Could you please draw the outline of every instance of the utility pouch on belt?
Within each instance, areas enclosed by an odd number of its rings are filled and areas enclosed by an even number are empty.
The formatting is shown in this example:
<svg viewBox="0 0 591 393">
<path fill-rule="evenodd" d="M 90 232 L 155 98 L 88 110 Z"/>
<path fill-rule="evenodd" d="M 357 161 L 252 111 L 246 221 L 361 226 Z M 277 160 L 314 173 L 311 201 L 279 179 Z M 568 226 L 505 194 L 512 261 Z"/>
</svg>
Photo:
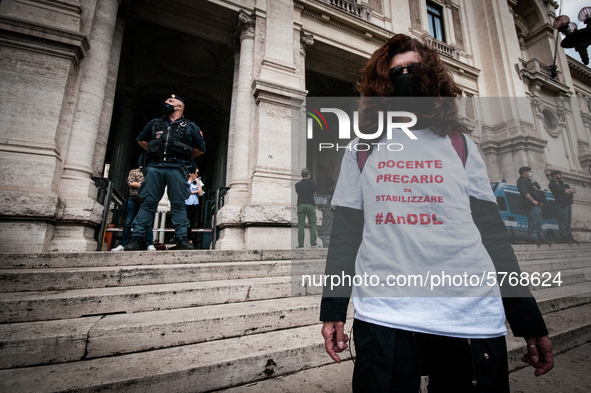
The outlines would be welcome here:
<svg viewBox="0 0 591 393">
<path fill-rule="evenodd" d="M 171 147 L 170 148 L 176 158 L 188 160 L 192 160 L 192 156 L 193 148 L 181 142 L 177 141 L 173 141 L 173 143 Z"/>
<path fill-rule="evenodd" d="M 154 139 L 148 142 L 147 151 L 148 158 L 152 159 L 156 159 L 160 158 L 160 154 L 161 140 L 159 139 Z"/>
</svg>

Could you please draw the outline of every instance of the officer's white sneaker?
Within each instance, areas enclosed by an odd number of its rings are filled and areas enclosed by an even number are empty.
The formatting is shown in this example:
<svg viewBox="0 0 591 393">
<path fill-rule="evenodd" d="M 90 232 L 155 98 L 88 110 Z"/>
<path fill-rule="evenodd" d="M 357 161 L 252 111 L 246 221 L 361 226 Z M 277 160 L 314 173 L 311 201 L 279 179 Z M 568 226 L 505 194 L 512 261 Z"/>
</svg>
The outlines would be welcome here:
<svg viewBox="0 0 591 393">
<path fill-rule="evenodd" d="M 148 251 L 157 251 L 157 250 L 154 245 L 149 245 L 147 248 Z"/>
<path fill-rule="evenodd" d="M 117 252 L 122 251 L 124 250 L 124 246 L 120 245 L 115 248 L 111 249 L 111 252 Z"/>
</svg>

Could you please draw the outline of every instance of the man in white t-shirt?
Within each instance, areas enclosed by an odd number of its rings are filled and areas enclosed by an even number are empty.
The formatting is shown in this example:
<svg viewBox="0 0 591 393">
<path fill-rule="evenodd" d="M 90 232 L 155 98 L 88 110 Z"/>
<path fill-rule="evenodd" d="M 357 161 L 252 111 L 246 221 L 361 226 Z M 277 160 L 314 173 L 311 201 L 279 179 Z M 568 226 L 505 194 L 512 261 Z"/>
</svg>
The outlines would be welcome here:
<svg viewBox="0 0 591 393">
<path fill-rule="evenodd" d="M 418 127 L 411 129 L 415 139 L 405 139 L 404 148 L 393 151 L 387 148 L 387 133 L 371 144 L 357 138 L 346 149 L 332 203 L 335 211 L 325 274 L 330 277 L 370 277 L 332 288 L 325 287 L 321 308 L 322 332 L 328 354 L 339 363 L 338 353 L 348 347 L 344 326 L 349 298 L 352 294 L 355 315 L 353 327 L 356 355 L 353 383 L 353 392 L 418 392 L 421 375 L 429 375 L 429 392 L 509 392 L 505 320 L 507 316 L 514 334 L 525 338 L 528 348 L 523 360 L 536 368 L 536 375 L 546 374 L 553 366 L 552 346 L 541 314 L 527 287 L 506 288 L 496 285 L 496 271 L 519 272 L 519 268 L 497 208 L 484 163 L 474 142 L 456 131 L 461 128 L 451 98 L 414 106 L 424 109 L 435 103 L 427 116 L 418 116 Z M 410 37 L 400 34 L 393 37 L 373 55 L 362 72 L 360 91 L 363 97 L 456 97 L 460 92 L 435 50 Z M 375 129 L 360 113 L 362 133 Z M 372 151 L 361 153 L 357 146 L 373 146 Z M 476 285 L 481 274 L 482 280 L 493 285 Z M 405 98 L 402 107 L 413 100 Z"/>
</svg>

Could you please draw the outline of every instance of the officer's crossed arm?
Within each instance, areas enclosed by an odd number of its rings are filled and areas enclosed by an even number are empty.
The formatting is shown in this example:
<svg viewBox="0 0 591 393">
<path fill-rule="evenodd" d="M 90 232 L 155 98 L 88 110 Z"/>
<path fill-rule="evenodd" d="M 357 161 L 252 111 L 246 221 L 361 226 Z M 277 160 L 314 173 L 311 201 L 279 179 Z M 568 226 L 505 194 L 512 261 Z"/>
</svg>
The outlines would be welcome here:
<svg viewBox="0 0 591 393">
<path fill-rule="evenodd" d="M 194 158 L 203 154 L 204 154 L 205 150 L 205 143 L 202 130 L 197 126 L 193 124 L 192 126 L 193 140 L 193 150 L 192 154 L 193 158 Z"/>
</svg>

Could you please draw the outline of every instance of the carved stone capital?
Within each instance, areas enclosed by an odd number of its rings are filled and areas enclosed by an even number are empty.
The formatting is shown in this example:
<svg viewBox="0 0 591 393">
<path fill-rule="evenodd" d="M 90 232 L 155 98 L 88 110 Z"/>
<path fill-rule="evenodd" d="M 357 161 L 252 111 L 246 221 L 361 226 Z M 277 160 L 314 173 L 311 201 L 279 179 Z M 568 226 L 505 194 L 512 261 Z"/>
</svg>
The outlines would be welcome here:
<svg viewBox="0 0 591 393">
<path fill-rule="evenodd" d="M 239 21 L 236 34 L 240 41 L 247 39 L 254 39 L 255 31 L 255 21 L 256 21 L 255 17 L 249 14 L 242 10 L 239 13 Z"/>
<path fill-rule="evenodd" d="M 313 35 L 308 33 L 305 33 L 302 29 L 300 32 L 300 36 L 301 50 L 305 52 L 305 51 L 308 47 L 313 45 L 314 43 Z"/>
</svg>

